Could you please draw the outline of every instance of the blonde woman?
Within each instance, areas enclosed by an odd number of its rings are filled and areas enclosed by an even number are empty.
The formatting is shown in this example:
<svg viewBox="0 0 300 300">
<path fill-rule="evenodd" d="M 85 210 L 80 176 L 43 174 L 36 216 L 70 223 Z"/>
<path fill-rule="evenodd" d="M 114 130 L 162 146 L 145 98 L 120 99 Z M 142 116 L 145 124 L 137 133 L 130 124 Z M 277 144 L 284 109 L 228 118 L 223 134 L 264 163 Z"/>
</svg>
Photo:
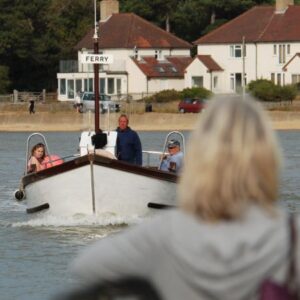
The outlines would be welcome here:
<svg viewBox="0 0 300 300">
<path fill-rule="evenodd" d="M 253 101 L 244 101 L 240 99 L 213 100 L 201 117 L 191 138 L 179 189 L 179 201 L 180 209 L 174 209 L 134 227 L 122 233 L 101 240 L 88 248 L 74 261 L 73 271 L 83 283 L 94 284 L 129 276 L 136 276 L 147 279 L 153 284 L 163 299 L 206 299 L 238 300 L 243 299 L 259 299 L 258 290 L 263 280 L 269 277 L 281 283 L 285 280 L 289 253 L 289 229 L 287 223 L 287 214 L 279 209 L 277 205 L 278 182 L 280 166 L 280 152 L 268 118 L 258 104 Z"/>
</svg>

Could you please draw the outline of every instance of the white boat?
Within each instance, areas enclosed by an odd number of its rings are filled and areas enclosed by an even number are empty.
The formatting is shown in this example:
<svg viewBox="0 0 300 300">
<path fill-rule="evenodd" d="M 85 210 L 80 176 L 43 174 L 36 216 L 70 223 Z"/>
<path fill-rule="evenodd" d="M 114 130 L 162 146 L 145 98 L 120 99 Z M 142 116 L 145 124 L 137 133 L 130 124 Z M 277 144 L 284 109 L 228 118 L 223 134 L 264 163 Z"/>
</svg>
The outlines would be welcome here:
<svg viewBox="0 0 300 300">
<path fill-rule="evenodd" d="M 20 188 L 15 193 L 16 199 L 25 201 L 28 214 L 46 210 L 55 215 L 74 215 L 79 214 L 94 215 L 109 214 L 127 216 L 144 216 L 152 210 L 176 205 L 176 189 L 177 175 L 159 170 L 159 166 L 138 166 L 107 157 L 99 154 L 92 141 L 93 132 L 83 132 L 80 141 L 80 154 L 60 159 L 62 163 L 34 173 L 25 173 L 21 180 Z M 107 134 L 108 142 L 104 150 L 111 154 L 115 151 L 117 133 L 113 131 Z M 30 139 L 34 136 L 39 136 L 45 145 L 47 154 L 51 157 L 45 137 L 38 132 L 28 136 L 26 162 L 29 158 Z M 179 132 L 172 132 L 166 138 L 165 145 L 171 135 Z M 146 151 L 147 154 L 160 153 Z"/>
<path fill-rule="evenodd" d="M 177 175 L 161 171 L 157 168 L 143 167 L 129 164 L 103 155 L 103 149 L 113 155 L 115 154 L 115 149 L 117 133 L 112 131 L 106 133 L 108 143 L 104 148 L 98 146 L 95 140 L 103 134 L 99 127 L 99 64 L 94 64 L 94 86 L 95 100 L 94 110 L 95 116 L 95 132 L 82 132 L 80 143 L 80 155 L 64 158 L 62 163 L 34 173 L 27 173 L 27 162 L 29 158 L 29 147 L 31 136 L 38 135 L 42 137 L 49 156 L 48 146 L 42 134 L 37 133 L 30 136 L 27 141 L 27 149 L 25 173 L 21 180 L 20 188 L 15 192 L 16 199 L 26 201 L 27 213 L 32 213 L 47 210 L 56 215 L 93 214 L 120 214 L 124 216 L 142 216 L 148 213 L 151 209 L 172 206 L 176 205 L 176 189 Z M 95 55 L 99 55 L 98 28 L 96 20 L 96 4 L 95 7 L 95 32 L 93 38 Z M 98 153 L 100 147 L 102 153 Z"/>
</svg>

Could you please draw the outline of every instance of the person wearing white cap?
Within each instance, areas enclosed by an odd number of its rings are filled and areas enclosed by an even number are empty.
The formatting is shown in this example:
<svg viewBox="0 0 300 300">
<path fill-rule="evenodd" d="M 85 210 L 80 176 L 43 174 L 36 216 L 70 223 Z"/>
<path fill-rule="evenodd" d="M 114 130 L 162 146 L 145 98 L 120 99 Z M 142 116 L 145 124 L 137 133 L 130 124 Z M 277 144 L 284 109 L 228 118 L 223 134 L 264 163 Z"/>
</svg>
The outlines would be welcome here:
<svg viewBox="0 0 300 300">
<path fill-rule="evenodd" d="M 183 163 L 183 154 L 180 148 L 180 142 L 177 140 L 173 139 L 168 142 L 168 150 L 169 154 L 163 156 L 162 162 L 161 163 L 160 170 L 167 171 L 178 174 L 181 171 Z"/>
</svg>

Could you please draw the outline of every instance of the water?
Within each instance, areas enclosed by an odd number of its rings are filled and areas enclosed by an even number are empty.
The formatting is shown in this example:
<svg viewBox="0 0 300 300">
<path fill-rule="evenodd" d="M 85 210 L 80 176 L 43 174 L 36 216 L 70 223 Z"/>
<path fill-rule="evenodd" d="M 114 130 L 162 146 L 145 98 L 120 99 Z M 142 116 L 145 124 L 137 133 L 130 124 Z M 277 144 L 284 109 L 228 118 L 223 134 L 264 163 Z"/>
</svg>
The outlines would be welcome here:
<svg viewBox="0 0 300 300">
<path fill-rule="evenodd" d="M 0 300 L 44 300 L 52 299 L 58 292 L 63 290 L 68 285 L 73 283 L 68 270 L 68 266 L 80 249 L 97 238 L 101 238 L 119 231 L 143 220 L 137 218 L 125 219 L 120 216 L 114 218 L 110 217 L 102 218 L 81 216 L 61 219 L 45 214 L 31 216 L 26 214 L 24 204 L 16 202 L 13 197 L 13 193 L 18 187 L 20 176 L 23 172 L 25 163 L 26 140 L 29 133 L 0 133 L 0 242 Z M 288 210 L 297 210 L 300 202 L 300 131 L 280 131 L 278 135 L 283 147 L 285 158 L 285 167 L 283 171 L 280 198 L 286 202 Z M 54 153 L 64 156 L 77 153 L 79 133 L 45 133 L 50 150 Z M 166 132 L 141 132 L 140 137 L 145 150 L 162 150 Z"/>
</svg>

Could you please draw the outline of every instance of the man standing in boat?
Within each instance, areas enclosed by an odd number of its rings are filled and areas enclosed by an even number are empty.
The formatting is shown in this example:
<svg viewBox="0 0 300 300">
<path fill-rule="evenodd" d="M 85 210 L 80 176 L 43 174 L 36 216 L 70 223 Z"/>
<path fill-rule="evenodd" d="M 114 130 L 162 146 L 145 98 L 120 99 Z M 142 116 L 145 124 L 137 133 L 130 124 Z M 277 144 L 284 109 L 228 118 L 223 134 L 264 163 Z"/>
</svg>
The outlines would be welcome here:
<svg viewBox="0 0 300 300">
<path fill-rule="evenodd" d="M 123 114 L 118 119 L 119 126 L 116 130 L 118 134 L 117 137 L 117 158 L 120 160 L 137 165 L 142 165 L 142 148 L 141 144 L 140 139 L 137 133 L 128 126 L 129 121 L 127 115 Z"/>
</svg>

